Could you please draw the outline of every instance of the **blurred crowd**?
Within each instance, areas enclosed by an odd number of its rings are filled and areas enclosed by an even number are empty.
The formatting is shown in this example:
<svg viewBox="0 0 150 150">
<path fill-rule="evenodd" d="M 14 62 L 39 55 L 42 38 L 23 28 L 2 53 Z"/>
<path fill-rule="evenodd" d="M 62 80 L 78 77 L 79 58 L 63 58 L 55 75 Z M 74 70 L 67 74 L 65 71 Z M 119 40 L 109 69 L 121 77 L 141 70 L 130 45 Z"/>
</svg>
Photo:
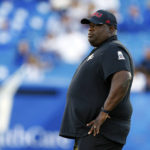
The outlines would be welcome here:
<svg viewBox="0 0 150 150">
<path fill-rule="evenodd" d="M 132 91 L 135 92 L 139 92 L 150 91 L 150 46 L 147 46 L 143 52 L 144 52 L 144 56 L 141 62 L 136 66 L 135 67 L 135 74 L 132 87 Z"/>
<path fill-rule="evenodd" d="M 52 55 L 51 59 L 51 63 L 58 62 L 59 59 L 67 63 L 76 63 L 80 61 L 87 52 L 89 48 L 87 37 L 87 26 L 81 26 L 80 23 L 81 18 L 88 16 L 94 12 L 95 10 L 102 9 L 108 10 L 115 14 L 117 18 L 118 22 L 118 30 L 121 32 L 134 32 L 146 30 L 149 30 L 148 26 L 150 21 L 150 1 L 146 1 L 144 10 L 140 10 L 140 7 L 137 5 L 131 4 L 128 8 L 126 12 L 121 12 L 121 4 L 119 0 L 106 0 L 108 1 L 103 0 L 99 1 L 95 0 L 91 1 L 92 0 L 85 0 L 81 1 L 77 0 L 66 0 L 62 2 L 55 0 L 50 0 L 49 3 L 40 2 L 39 11 L 43 12 L 47 9 L 51 15 L 47 18 L 47 22 L 45 27 L 45 31 L 40 38 L 42 39 L 35 39 L 36 44 L 37 45 L 33 47 L 36 49 L 36 53 L 43 54 L 44 56 L 44 53 Z M 35 23 L 35 29 L 37 23 L 37 27 L 40 21 L 39 21 L 34 19 Z M 3 26 L 8 26 L 6 22 Z M 47 3 L 48 4 L 49 8 L 47 8 Z M 20 42 L 19 40 L 18 46 Z"/>
<path fill-rule="evenodd" d="M 6 0 L 0 2 L 0 47 L 8 49 L 9 46 L 14 47 L 14 64 L 18 67 L 24 64 L 36 67 L 40 69 L 51 69 L 62 63 L 66 63 L 73 64 L 79 63 L 82 59 L 91 49 L 87 39 L 87 25 L 80 25 L 80 20 L 84 17 L 90 16 L 93 12 L 99 9 L 103 9 L 108 10 L 115 14 L 117 18 L 118 22 L 118 32 L 149 32 L 150 30 L 149 26 L 150 22 L 150 0 L 138 1 L 128 1 L 122 2 L 119 0 L 74 0 L 62 0 L 64 1 L 56 0 L 24 0 L 20 2 L 16 0 L 12 1 Z M 145 51 L 141 50 L 145 54 L 142 61 L 138 65 L 136 64 L 134 84 L 133 85 L 132 90 L 136 92 L 145 91 L 150 91 L 150 46 L 147 46 Z"/>
</svg>

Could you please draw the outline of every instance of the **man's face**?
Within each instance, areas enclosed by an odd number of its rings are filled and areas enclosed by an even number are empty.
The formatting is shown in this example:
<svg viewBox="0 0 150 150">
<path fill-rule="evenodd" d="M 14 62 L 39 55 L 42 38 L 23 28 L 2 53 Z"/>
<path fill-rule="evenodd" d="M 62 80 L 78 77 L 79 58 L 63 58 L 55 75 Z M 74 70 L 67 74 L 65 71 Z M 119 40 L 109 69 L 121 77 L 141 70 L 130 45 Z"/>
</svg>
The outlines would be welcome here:
<svg viewBox="0 0 150 150">
<path fill-rule="evenodd" d="M 112 33 L 111 34 L 110 28 L 109 26 L 105 24 L 99 25 L 93 24 L 95 23 L 90 23 L 89 26 L 88 35 L 88 39 L 91 45 L 95 47 L 98 47 L 102 42 L 108 38 L 109 38 Z"/>
</svg>

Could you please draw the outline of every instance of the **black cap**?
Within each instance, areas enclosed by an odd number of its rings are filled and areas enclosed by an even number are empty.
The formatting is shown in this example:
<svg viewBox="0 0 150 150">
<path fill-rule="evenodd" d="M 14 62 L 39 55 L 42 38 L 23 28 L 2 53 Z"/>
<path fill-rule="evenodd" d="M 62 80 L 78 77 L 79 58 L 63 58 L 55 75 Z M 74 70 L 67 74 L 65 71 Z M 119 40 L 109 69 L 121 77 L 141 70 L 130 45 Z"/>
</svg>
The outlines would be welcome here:
<svg viewBox="0 0 150 150">
<path fill-rule="evenodd" d="M 114 27 L 117 28 L 117 21 L 115 16 L 111 13 L 107 11 L 103 10 L 99 10 L 95 12 L 95 14 L 94 12 L 90 18 L 84 18 L 81 20 L 81 24 L 87 24 L 91 23 L 98 24 L 104 24 L 116 26 Z"/>
</svg>

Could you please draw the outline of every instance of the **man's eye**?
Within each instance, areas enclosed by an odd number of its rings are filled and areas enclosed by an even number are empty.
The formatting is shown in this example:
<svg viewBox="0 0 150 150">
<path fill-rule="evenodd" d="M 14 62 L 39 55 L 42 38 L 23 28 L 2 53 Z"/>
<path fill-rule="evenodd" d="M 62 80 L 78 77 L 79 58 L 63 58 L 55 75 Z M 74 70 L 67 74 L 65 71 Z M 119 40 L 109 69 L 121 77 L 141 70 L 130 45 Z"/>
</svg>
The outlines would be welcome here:
<svg viewBox="0 0 150 150">
<path fill-rule="evenodd" d="M 104 24 L 98 24 L 95 26 L 102 26 Z"/>
<path fill-rule="evenodd" d="M 90 28 L 94 28 L 94 26 L 90 26 Z"/>
</svg>

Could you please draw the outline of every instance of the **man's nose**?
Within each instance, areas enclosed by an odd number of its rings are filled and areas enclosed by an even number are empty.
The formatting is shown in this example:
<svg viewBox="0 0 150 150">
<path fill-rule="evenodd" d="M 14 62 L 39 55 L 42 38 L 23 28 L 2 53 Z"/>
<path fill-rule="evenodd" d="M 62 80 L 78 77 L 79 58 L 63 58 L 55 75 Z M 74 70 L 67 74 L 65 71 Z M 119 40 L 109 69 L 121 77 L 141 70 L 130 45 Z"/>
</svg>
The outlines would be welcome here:
<svg viewBox="0 0 150 150">
<path fill-rule="evenodd" d="M 93 31 L 95 29 L 93 27 L 89 27 L 89 31 Z"/>
</svg>

